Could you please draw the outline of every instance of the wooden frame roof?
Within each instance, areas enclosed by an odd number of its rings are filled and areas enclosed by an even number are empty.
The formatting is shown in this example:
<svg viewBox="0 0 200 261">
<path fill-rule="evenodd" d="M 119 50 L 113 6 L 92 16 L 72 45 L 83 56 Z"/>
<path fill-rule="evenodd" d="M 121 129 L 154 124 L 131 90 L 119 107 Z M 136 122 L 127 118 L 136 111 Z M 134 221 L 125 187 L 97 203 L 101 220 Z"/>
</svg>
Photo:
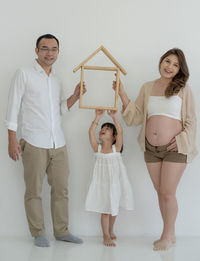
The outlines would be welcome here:
<svg viewBox="0 0 200 261">
<path fill-rule="evenodd" d="M 89 56 L 79 65 L 72 71 L 75 72 L 81 68 L 83 66 L 91 59 L 99 52 L 101 51 L 110 59 L 112 63 L 114 63 L 117 68 L 119 68 L 120 71 L 125 75 L 128 73 L 125 70 L 118 62 L 109 52 L 104 46 L 101 46 Z"/>
</svg>

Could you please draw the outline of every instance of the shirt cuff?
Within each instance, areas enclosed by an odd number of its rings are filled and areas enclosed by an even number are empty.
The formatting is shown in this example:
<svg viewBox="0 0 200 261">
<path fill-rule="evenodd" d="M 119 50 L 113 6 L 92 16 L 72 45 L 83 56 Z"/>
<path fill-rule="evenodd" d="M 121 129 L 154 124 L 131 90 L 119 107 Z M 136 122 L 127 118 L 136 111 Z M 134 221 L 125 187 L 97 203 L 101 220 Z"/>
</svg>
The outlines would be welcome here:
<svg viewBox="0 0 200 261">
<path fill-rule="evenodd" d="M 66 114 L 64 113 L 69 112 L 69 110 L 67 104 L 67 100 L 63 100 L 61 103 L 61 114 Z"/>
<path fill-rule="evenodd" d="M 178 153 L 187 154 L 189 153 L 189 146 L 187 136 L 185 132 L 183 130 L 182 132 L 175 136 L 176 141 L 178 149 Z"/>
<path fill-rule="evenodd" d="M 18 125 L 16 123 L 7 121 L 6 119 L 5 121 L 5 125 L 7 128 L 8 129 L 13 131 L 17 131 L 17 129 Z"/>
</svg>

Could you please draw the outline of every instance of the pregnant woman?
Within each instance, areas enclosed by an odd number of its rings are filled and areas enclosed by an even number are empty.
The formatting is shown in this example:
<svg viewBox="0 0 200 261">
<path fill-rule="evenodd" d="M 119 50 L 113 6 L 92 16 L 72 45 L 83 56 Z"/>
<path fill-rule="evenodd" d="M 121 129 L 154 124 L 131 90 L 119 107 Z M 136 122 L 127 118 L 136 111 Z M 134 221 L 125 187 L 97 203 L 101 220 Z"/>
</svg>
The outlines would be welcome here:
<svg viewBox="0 0 200 261">
<path fill-rule="evenodd" d="M 191 89 L 186 83 L 189 77 L 189 73 L 184 54 L 180 49 L 175 48 L 166 52 L 160 59 L 159 66 L 160 78 L 146 83 L 142 87 L 138 96 L 135 102 L 130 101 L 124 89 L 123 85 L 120 80 L 119 93 L 123 106 L 122 115 L 127 125 L 142 125 L 140 133 L 138 137 L 138 141 L 141 148 L 144 153 L 144 157 L 149 174 L 158 196 L 158 200 L 163 222 L 163 230 L 160 238 L 154 242 L 154 250 L 166 250 L 176 242 L 175 231 L 175 225 L 178 209 L 176 194 L 177 187 L 188 162 L 191 162 L 197 153 L 195 145 L 196 125 L 195 107 Z M 115 80 L 113 83 L 113 89 L 117 88 Z"/>
</svg>

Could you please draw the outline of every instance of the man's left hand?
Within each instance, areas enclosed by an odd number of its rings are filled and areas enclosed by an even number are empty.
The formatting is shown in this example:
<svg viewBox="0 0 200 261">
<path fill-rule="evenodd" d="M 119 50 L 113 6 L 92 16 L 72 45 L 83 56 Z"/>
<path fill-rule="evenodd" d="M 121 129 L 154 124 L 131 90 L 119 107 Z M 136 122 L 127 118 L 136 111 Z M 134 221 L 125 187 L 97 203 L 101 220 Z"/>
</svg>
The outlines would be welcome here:
<svg viewBox="0 0 200 261">
<path fill-rule="evenodd" d="M 81 83 L 79 82 L 76 86 L 74 92 L 74 96 L 79 99 L 80 95 L 80 91 Z M 87 91 L 85 87 L 85 82 L 83 82 L 83 86 L 82 95 Z"/>
</svg>

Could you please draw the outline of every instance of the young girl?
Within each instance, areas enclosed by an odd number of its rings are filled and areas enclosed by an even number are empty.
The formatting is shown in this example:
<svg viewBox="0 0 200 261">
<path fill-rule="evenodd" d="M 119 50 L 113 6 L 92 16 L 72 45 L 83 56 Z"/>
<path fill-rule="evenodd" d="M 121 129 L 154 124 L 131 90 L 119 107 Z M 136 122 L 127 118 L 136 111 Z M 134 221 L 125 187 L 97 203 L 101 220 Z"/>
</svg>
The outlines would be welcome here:
<svg viewBox="0 0 200 261">
<path fill-rule="evenodd" d="M 128 210 L 133 210 L 133 197 L 131 188 L 121 156 L 120 151 L 122 151 L 123 137 L 123 132 L 115 111 L 108 111 L 108 113 L 112 118 L 115 124 L 109 123 L 105 123 L 103 124 L 99 133 L 99 138 L 102 144 L 98 144 L 95 134 L 96 128 L 100 119 L 104 115 L 104 110 L 96 110 L 96 116 L 89 129 L 89 137 L 91 145 L 95 153 L 96 159 L 93 172 L 93 177 L 89 189 L 86 201 L 86 210 L 101 213 L 101 223 L 104 241 L 104 245 L 109 246 L 115 246 L 114 240 L 116 240 L 116 236 L 113 232 L 114 223 L 120 207 L 122 207 Z"/>
</svg>

